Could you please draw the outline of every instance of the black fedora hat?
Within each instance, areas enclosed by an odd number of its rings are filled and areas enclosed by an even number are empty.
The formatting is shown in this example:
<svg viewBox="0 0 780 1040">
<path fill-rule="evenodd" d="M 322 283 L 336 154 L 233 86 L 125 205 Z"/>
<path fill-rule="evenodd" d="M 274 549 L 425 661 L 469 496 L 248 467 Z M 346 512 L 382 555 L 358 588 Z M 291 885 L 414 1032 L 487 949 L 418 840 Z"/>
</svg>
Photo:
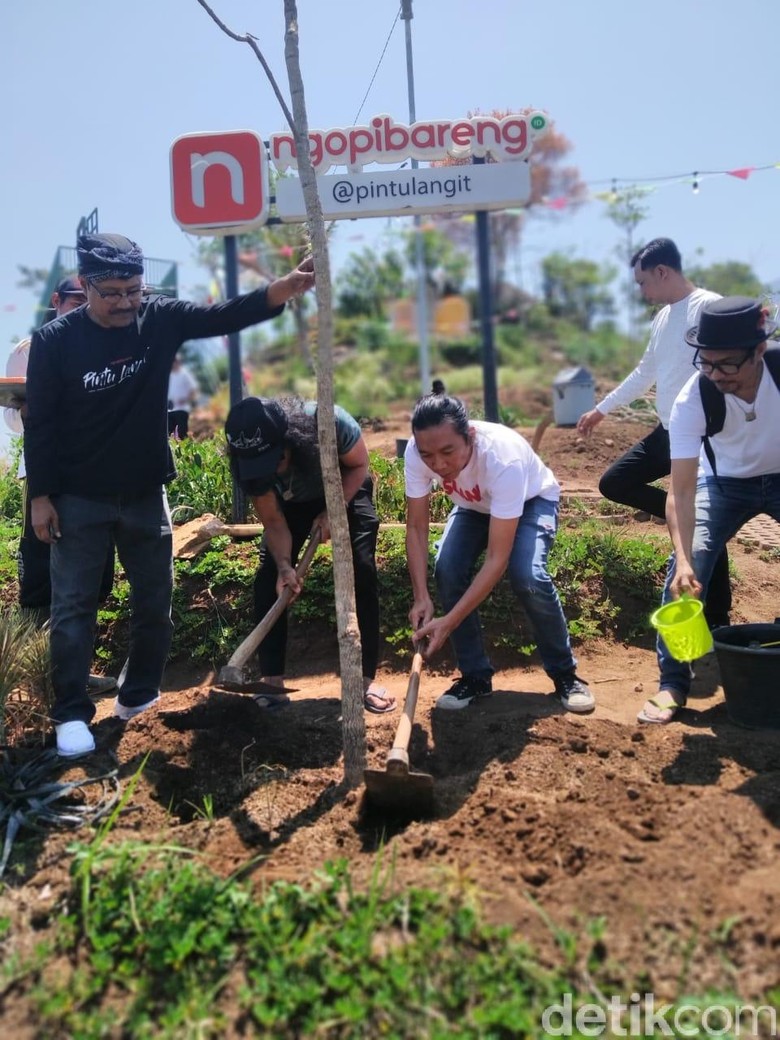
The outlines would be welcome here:
<svg viewBox="0 0 780 1040">
<path fill-rule="evenodd" d="M 773 335 L 778 327 L 776 322 L 768 320 L 760 301 L 744 296 L 728 296 L 706 303 L 700 313 L 699 324 L 689 329 L 685 335 L 686 343 L 697 349 L 715 350 L 726 349 L 753 349 Z"/>
</svg>

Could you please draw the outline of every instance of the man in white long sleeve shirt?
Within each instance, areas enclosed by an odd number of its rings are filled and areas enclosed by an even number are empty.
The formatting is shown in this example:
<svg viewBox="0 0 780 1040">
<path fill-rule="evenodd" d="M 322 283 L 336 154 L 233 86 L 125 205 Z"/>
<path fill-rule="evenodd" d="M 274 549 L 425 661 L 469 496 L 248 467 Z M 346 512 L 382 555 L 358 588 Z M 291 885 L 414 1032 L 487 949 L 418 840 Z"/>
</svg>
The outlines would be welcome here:
<svg viewBox="0 0 780 1040">
<path fill-rule="evenodd" d="M 658 423 L 648 435 L 639 441 L 604 473 L 599 484 L 600 493 L 609 500 L 628 505 L 662 519 L 666 516 L 666 491 L 653 483 L 670 475 L 669 419 L 675 399 L 693 373 L 692 358 L 684 337 L 687 330 L 698 323 L 699 312 L 706 303 L 719 298 L 718 294 L 696 287 L 683 273 L 680 251 L 670 238 L 656 238 L 639 250 L 631 259 L 635 280 L 646 302 L 663 306 L 654 318 L 647 348 L 635 369 L 593 409 L 581 416 L 576 429 L 587 437 L 608 413 L 634 401 L 655 385 Z M 727 556 L 724 551 L 713 572 L 706 614 L 710 627 L 728 624 L 731 601 Z"/>
</svg>

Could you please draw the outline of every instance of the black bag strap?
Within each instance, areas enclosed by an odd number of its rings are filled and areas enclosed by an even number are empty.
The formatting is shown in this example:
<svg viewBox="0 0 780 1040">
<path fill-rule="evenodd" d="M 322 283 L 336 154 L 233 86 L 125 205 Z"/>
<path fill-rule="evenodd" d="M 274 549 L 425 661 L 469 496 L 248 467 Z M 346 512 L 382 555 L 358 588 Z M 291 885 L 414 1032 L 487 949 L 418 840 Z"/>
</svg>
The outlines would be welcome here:
<svg viewBox="0 0 780 1040">
<path fill-rule="evenodd" d="M 717 479 L 717 469 L 713 450 L 710 439 L 722 430 L 725 420 L 726 409 L 724 396 L 706 376 L 699 374 L 699 390 L 706 423 L 705 434 L 702 438 L 702 442 L 706 456 L 714 474 Z M 776 386 L 780 389 L 780 347 L 768 347 L 763 356 L 763 360 Z"/>
</svg>

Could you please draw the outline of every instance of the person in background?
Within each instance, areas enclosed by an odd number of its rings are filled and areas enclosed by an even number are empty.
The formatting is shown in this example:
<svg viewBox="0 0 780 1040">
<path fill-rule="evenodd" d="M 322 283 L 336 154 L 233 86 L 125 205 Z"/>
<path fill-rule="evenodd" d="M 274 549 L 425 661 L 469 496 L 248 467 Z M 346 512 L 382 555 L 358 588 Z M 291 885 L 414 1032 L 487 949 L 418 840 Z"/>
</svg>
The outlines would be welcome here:
<svg viewBox="0 0 780 1040">
<path fill-rule="evenodd" d="M 188 425 L 190 410 L 197 400 L 199 392 L 199 387 L 195 378 L 177 355 L 174 359 L 169 379 L 168 396 L 168 433 L 180 440 L 186 439 L 188 435 Z"/>
<path fill-rule="evenodd" d="M 719 298 L 718 294 L 696 287 L 683 273 L 680 252 L 671 238 L 656 238 L 637 251 L 631 260 L 635 280 L 647 304 L 662 306 L 653 320 L 648 344 L 639 364 L 624 380 L 593 409 L 582 415 L 577 424 L 577 430 L 587 438 L 609 412 L 639 398 L 655 384 L 658 422 L 652 431 L 609 467 L 600 480 L 599 490 L 605 498 L 645 512 L 662 520 L 666 517 L 666 491 L 653 483 L 670 474 L 669 425 L 672 406 L 679 392 L 693 374 L 689 349 L 684 340 L 685 331 L 696 323 L 703 305 Z M 706 616 L 710 627 L 728 624 L 731 601 L 727 556 L 725 550 L 715 569 Z"/>
<path fill-rule="evenodd" d="M 30 519 L 30 503 L 25 479 L 23 485 L 23 524 L 18 553 L 19 606 L 41 623 L 48 621 L 51 606 L 50 547 L 35 536 Z M 60 279 L 51 297 L 51 305 L 55 317 L 61 317 L 86 304 L 86 295 L 76 275 L 72 274 Z M 31 340 L 29 336 L 17 344 L 9 357 L 6 368 L 6 376 L 26 377 Z M 4 415 L 6 423 L 15 434 L 22 435 L 27 411 L 26 401 L 20 398 L 17 406 L 5 408 Z M 117 682 L 114 677 L 90 673 L 87 682 L 88 691 L 94 695 L 104 694 L 116 688 Z M 111 592 L 114 576 L 114 553 L 112 544 L 107 553 L 100 589 L 100 601 L 105 600 Z M 24 456 L 20 460 L 18 476 L 25 478 Z"/>
<path fill-rule="evenodd" d="M 436 703 L 438 709 L 461 709 L 492 693 L 493 668 L 485 651 L 478 609 L 507 570 L 510 584 L 529 619 L 544 667 L 565 709 L 579 714 L 593 711 L 596 702 L 586 683 L 579 678 L 559 597 L 547 569 L 547 558 L 556 533 L 560 488 L 554 476 L 520 434 L 498 423 L 470 421 L 465 404 L 456 397 L 432 393 L 419 400 L 412 414 L 412 435 L 405 452 L 405 479 L 407 503 L 406 548 L 413 595 L 409 616 L 415 640 L 431 658 L 450 637 L 461 674 Z M 435 578 L 445 615 L 434 618 L 434 606 L 428 590 L 429 500 L 435 481 L 455 503 L 436 551 Z M 484 561 L 475 574 L 476 564 L 484 551 Z"/>
<path fill-rule="evenodd" d="M 305 540 L 316 525 L 320 528 L 323 542 L 330 537 L 319 451 L 316 402 L 291 398 L 276 400 L 248 397 L 231 408 L 225 427 L 231 466 L 238 483 L 249 497 L 264 528 L 264 538 L 254 590 L 256 623 L 263 618 L 285 586 L 297 597 L 303 587 L 294 567 Z M 337 448 L 353 556 L 357 619 L 361 637 L 365 709 L 379 715 L 395 709 L 395 698 L 375 682 L 379 651 L 379 604 L 376 552 L 379 523 L 373 503 L 368 451 L 358 422 L 338 405 L 335 410 Z M 267 684 L 283 688 L 287 637 L 287 616 L 285 612 L 261 643 L 258 654 L 262 677 Z M 288 701 L 281 688 L 279 697 L 259 695 L 255 698 L 261 707 L 276 707 Z"/>
<path fill-rule="evenodd" d="M 671 485 L 667 503 L 667 518 L 674 549 L 669 565 L 662 603 L 666 603 L 685 593 L 707 600 L 714 564 L 729 541 L 747 521 L 765 512 L 780 523 L 780 350 L 767 350 L 767 339 L 778 331 L 759 301 L 735 295 L 708 302 L 701 311 L 698 323 L 685 335 L 696 370 L 676 399 L 670 416 Z M 637 717 L 643 723 L 667 724 L 687 701 L 691 680 L 690 665 L 674 660 L 659 637 L 657 644 L 660 677 L 658 694 L 647 701 Z"/>
<path fill-rule="evenodd" d="M 185 340 L 229 334 L 278 315 L 288 300 L 314 286 L 312 260 L 260 289 L 213 306 L 199 306 L 179 299 L 143 294 L 144 257 L 137 243 L 117 234 L 84 234 L 77 241 L 79 281 L 87 303 L 33 334 L 28 370 L 25 457 L 33 528 L 38 538 L 51 546 L 51 655 L 54 702 L 52 712 L 59 755 L 70 758 L 90 753 L 96 746 L 88 725 L 96 709 L 85 692 L 104 556 L 113 538 L 130 586 L 131 616 L 129 654 L 114 705 L 114 715 L 125 721 L 157 704 L 171 637 L 172 531 L 165 486 L 175 475 L 167 428 L 168 382 L 174 356 Z"/>
</svg>

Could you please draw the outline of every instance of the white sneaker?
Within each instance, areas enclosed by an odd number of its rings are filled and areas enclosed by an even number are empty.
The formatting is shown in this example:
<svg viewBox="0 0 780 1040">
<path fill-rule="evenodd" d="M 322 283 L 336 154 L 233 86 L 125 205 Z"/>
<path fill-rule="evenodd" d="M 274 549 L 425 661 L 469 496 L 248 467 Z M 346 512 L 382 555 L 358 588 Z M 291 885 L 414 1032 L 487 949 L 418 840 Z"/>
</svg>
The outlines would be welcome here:
<svg viewBox="0 0 780 1040">
<path fill-rule="evenodd" d="M 58 756 L 69 758 L 82 756 L 90 753 L 95 750 L 95 742 L 87 724 L 82 721 L 76 720 L 60 724 L 55 726 Z"/>
<path fill-rule="evenodd" d="M 127 721 L 157 704 L 161 699 L 159 694 L 144 704 L 135 706 L 127 706 L 120 703 L 119 697 L 115 698 L 114 705 L 114 715 L 123 721 Z"/>
</svg>

